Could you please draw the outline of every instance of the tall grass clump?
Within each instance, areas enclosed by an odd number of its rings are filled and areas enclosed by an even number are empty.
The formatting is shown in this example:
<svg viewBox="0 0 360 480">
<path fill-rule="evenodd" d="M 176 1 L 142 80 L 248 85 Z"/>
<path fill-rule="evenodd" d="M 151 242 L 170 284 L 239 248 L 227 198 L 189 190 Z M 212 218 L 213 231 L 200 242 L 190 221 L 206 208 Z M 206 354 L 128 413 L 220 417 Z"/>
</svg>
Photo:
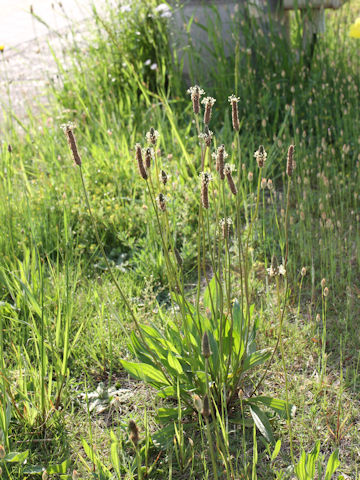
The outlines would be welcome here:
<svg viewBox="0 0 360 480">
<path fill-rule="evenodd" d="M 56 58 L 61 74 L 61 85 L 53 88 L 52 92 L 61 108 L 74 113 L 74 119 L 81 118 L 82 123 L 86 123 L 91 131 L 91 124 L 97 123 L 100 132 L 104 127 L 104 123 L 111 122 L 106 127 L 115 130 L 127 128 L 129 132 L 136 126 L 141 118 L 142 96 L 148 97 L 148 91 L 155 92 L 160 89 L 167 89 L 177 79 L 172 74 L 172 65 L 167 36 L 167 14 L 159 6 L 156 0 L 146 2 L 136 1 L 116 7 L 109 4 L 105 8 L 99 9 L 93 4 L 93 21 L 91 37 L 84 46 L 77 38 L 74 31 L 74 46 L 70 64 L 58 57 Z M 125 126 L 123 122 L 124 114 L 129 117 Z M 106 114 L 112 112 L 110 120 Z"/>
</svg>

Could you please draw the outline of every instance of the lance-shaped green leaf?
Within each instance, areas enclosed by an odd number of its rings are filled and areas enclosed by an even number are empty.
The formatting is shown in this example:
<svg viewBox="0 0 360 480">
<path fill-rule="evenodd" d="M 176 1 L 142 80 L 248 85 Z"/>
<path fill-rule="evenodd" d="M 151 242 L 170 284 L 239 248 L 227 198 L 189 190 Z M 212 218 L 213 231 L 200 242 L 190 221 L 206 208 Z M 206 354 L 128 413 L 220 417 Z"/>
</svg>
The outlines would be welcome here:
<svg viewBox="0 0 360 480">
<path fill-rule="evenodd" d="M 252 405 L 254 406 L 250 406 L 250 412 L 257 428 L 258 428 L 260 432 L 265 438 L 269 443 L 275 443 L 274 437 L 272 431 L 270 423 L 265 413 L 258 408 L 259 407 Z"/>
<path fill-rule="evenodd" d="M 242 369 L 244 372 L 258 365 L 263 363 L 268 359 L 270 355 L 270 351 L 266 349 L 264 349 L 255 352 L 248 356 L 244 361 Z"/>
<path fill-rule="evenodd" d="M 131 375 L 135 378 L 142 380 L 156 387 L 159 387 L 164 385 L 168 385 L 169 383 L 164 374 L 158 369 L 152 366 L 145 363 L 140 363 L 128 362 L 122 359 L 121 363 L 124 369 Z"/>
</svg>

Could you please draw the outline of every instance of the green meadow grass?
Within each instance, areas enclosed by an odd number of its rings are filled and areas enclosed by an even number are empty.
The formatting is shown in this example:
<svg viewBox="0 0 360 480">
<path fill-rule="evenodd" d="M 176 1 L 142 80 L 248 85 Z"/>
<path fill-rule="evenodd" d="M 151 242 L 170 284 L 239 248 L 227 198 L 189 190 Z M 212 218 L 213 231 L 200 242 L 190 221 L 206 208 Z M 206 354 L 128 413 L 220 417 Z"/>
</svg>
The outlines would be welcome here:
<svg viewBox="0 0 360 480">
<path fill-rule="evenodd" d="M 213 416 L 213 449 L 208 445 L 210 428 L 201 414 L 182 417 L 178 393 L 170 404 L 179 410 L 171 436 L 157 419 L 159 409 L 168 406 L 151 387 L 130 378 L 122 368 L 121 360 L 135 361 L 128 343 L 136 326 L 113 281 L 113 274 L 142 324 L 155 323 L 163 331 L 174 318 L 166 260 L 154 209 L 135 161 L 135 143 L 145 144 L 145 134 L 151 126 L 160 132 L 157 159 L 170 178 L 165 188 L 173 243 L 182 254 L 184 291 L 195 305 L 198 280 L 198 217 L 200 194 L 201 151 L 188 90 L 169 54 L 165 20 L 154 12 L 155 2 L 135 3 L 131 12 L 118 8 L 105 15 L 96 11 L 86 53 L 75 44 L 71 46 L 71 69 L 58 62 L 62 85 L 52 89 L 52 106 L 23 123 L 9 112 L 7 125 L 2 126 L 0 184 L 0 446 L 2 479 L 41 478 L 62 478 L 170 478 L 215 478 L 214 455 L 218 478 L 252 479 L 325 478 L 326 461 L 338 454 L 341 464 L 333 478 L 359 478 L 359 398 L 360 216 L 359 42 L 347 36 L 348 26 L 360 10 L 358 0 L 327 16 L 327 34 L 318 38 L 310 65 L 308 54 L 302 51 L 297 15 L 292 20 L 291 45 L 271 32 L 272 49 L 267 48 L 269 40 L 256 23 L 244 25 L 247 48 L 237 45 L 235 58 L 219 58 L 218 69 L 192 79 L 216 99 L 210 127 L 214 132 L 213 149 L 224 142 L 231 162 L 236 165 L 237 204 L 226 197 L 229 215 L 235 210 L 246 230 L 254 213 L 260 172 L 253 154 L 262 143 L 269 155 L 260 177 L 272 180 L 273 188 L 260 188 L 257 213 L 249 241 L 249 296 L 256 312 L 258 348 L 275 348 L 279 330 L 279 304 L 283 305 L 282 348 L 276 351 L 267 370 L 262 365 L 249 375 L 247 385 L 254 386 L 265 373 L 261 394 L 286 400 L 285 378 L 289 403 L 296 406 L 296 414 L 291 420 L 291 449 L 288 419 L 268 416 L 277 444 L 271 446 L 237 406 L 238 424 L 222 412 Z M 61 123 L 76 122 L 75 134 L 82 159 L 82 170 L 93 216 L 87 208 L 78 167 L 73 164 Z M 289 255 L 287 266 L 287 290 L 280 281 L 281 303 L 267 271 L 274 253 L 281 263 L 288 245 Z M 289 144 L 295 144 L 296 168 L 293 175 L 288 213 L 288 242 L 284 228 L 287 205 L 286 157 Z M 234 135 L 228 96 L 234 93 L 241 99 L 239 103 L 240 135 Z M 316 457 L 318 477 L 292 470 L 292 454 L 300 465 Z M 232 300 L 242 292 L 237 263 L 231 271 Z M 128 421 L 135 420 L 141 432 L 136 448 L 129 438 Z M 203 295 L 211 262 L 207 256 L 198 291 Z M 207 25 L 215 53 L 222 50 L 213 25 Z M 232 232 L 229 250 L 233 255 L 236 234 Z M 145 63 L 149 59 L 158 66 L 154 71 Z M 324 297 L 323 277 L 330 292 Z M 221 456 L 223 443 L 228 457 Z M 218 227 L 211 223 L 212 235 Z"/>
</svg>

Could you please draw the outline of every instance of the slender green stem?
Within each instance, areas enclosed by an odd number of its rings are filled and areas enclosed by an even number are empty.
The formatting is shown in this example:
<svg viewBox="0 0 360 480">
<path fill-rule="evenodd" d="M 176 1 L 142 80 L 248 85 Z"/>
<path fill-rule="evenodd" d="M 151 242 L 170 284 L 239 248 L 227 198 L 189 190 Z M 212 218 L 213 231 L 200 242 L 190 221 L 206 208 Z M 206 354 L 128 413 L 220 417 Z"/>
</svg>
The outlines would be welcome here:
<svg viewBox="0 0 360 480">
<path fill-rule="evenodd" d="M 282 359 L 282 363 L 285 380 L 286 409 L 287 419 L 288 424 L 289 432 L 290 452 L 293 465 L 295 465 L 295 461 L 293 449 L 292 424 L 291 426 L 291 413 L 289 410 L 289 391 L 287 370 L 286 366 L 285 357 L 285 353 L 283 344 L 282 333 L 282 324 L 279 328 L 280 350 Z M 281 302 L 279 284 L 279 276 L 275 276 L 276 280 L 277 300 L 278 304 L 279 316 L 282 316 L 281 309 Z"/>
<path fill-rule="evenodd" d="M 211 436 L 210 426 L 208 416 L 205 416 L 206 428 L 206 433 L 209 445 L 210 454 L 213 468 L 214 478 L 217 480 L 218 478 L 217 468 L 215 456 L 214 448 Z M 206 391 L 208 398 L 213 419 L 215 421 L 215 416 L 213 406 L 209 385 L 208 362 L 208 358 L 205 358 L 205 369 L 206 387 Z M 215 427 L 216 429 L 216 424 Z"/>
<path fill-rule="evenodd" d="M 163 374 L 170 384 L 172 384 L 171 380 L 166 371 L 162 366 L 152 351 L 145 339 L 137 319 L 129 302 L 120 285 L 114 275 L 111 267 L 105 252 L 102 242 L 100 238 L 95 220 L 92 211 L 82 171 L 82 165 L 79 166 L 80 175 L 86 203 L 93 226 L 95 235 L 100 249 L 106 264 L 112 280 L 122 299 L 134 323 L 142 341 L 145 347 L 148 351 L 152 358 L 154 362 Z"/>
</svg>

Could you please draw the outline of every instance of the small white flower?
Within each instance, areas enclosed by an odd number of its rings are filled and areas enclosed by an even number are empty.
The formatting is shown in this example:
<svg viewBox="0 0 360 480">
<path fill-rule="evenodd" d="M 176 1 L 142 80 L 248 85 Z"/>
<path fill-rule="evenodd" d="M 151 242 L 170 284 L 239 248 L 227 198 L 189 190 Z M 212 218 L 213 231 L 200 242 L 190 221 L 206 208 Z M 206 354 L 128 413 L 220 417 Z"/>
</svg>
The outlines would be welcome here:
<svg viewBox="0 0 360 480">
<path fill-rule="evenodd" d="M 226 224 L 229 226 L 233 224 L 233 222 L 231 218 L 229 217 L 227 218 L 222 218 L 219 222 L 219 223 L 221 227 Z"/>
<path fill-rule="evenodd" d="M 202 183 L 204 183 L 208 185 L 213 179 L 211 173 L 205 172 L 200 172 L 200 176 Z"/>
<path fill-rule="evenodd" d="M 233 164 L 226 163 L 224 167 L 224 173 L 227 174 L 232 173 L 232 172 L 236 171 L 235 165 Z"/>
<path fill-rule="evenodd" d="M 151 158 L 152 159 L 154 159 L 155 153 L 153 148 L 152 147 L 150 148 L 143 148 L 142 150 L 142 154 L 145 156 L 148 152 L 149 151 Z"/>
<path fill-rule="evenodd" d="M 150 67 L 151 70 L 156 70 L 158 67 L 156 63 L 153 63 Z"/>
<path fill-rule="evenodd" d="M 218 147 L 217 151 L 212 153 L 212 158 L 216 159 L 221 150 L 222 146 Z M 223 159 L 226 160 L 224 159 L 228 158 L 228 154 L 225 150 L 224 148 L 223 153 Z M 234 168 L 234 165 L 233 166 Z"/>
<path fill-rule="evenodd" d="M 173 15 L 172 14 L 170 7 L 167 4 L 163 3 L 157 6 L 154 11 L 159 14 L 161 18 L 169 18 Z"/>
<path fill-rule="evenodd" d="M 196 93 L 200 96 L 204 94 L 205 92 L 202 88 L 197 85 L 190 87 L 186 92 L 192 96 Z"/>
<path fill-rule="evenodd" d="M 155 145 L 160 135 L 158 131 L 153 129 L 149 129 L 151 130 L 146 133 L 146 140 L 147 142 L 152 144 Z"/>
<path fill-rule="evenodd" d="M 76 125 L 72 122 L 67 122 L 67 123 L 60 125 L 60 128 L 65 132 L 70 131 L 68 130 L 72 130 L 76 128 Z"/>
<path fill-rule="evenodd" d="M 228 101 L 231 103 L 235 101 L 237 104 L 240 100 L 240 97 L 236 97 L 233 93 L 232 95 L 228 97 Z"/>
<path fill-rule="evenodd" d="M 272 264 L 268 269 L 267 267 L 267 272 L 270 277 L 276 276 L 275 275 L 275 269 L 274 271 Z"/>
<path fill-rule="evenodd" d="M 282 264 L 278 267 L 274 267 L 272 264 L 267 270 L 268 273 L 270 277 L 276 276 L 277 275 L 281 275 L 285 276 L 286 274 L 286 270 L 283 264 Z"/>
<path fill-rule="evenodd" d="M 144 63 L 145 66 L 149 66 L 151 63 L 151 59 L 147 59 Z"/>
<path fill-rule="evenodd" d="M 202 99 L 201 103 L 205 105 L 210 104 L 211 104 L 212 107 L 216 101 L 216 99 L 212 97 L 206 97 Z"/>
<path fill-rule="evenodd" d="M 284 265 L 281 264 L 278 269 L 279 276 L 280 275 L 281 275 L 285 276 L 286 274 L 286 270 L 284 266 Z"/>
<path fill-rule="evenodd" d="M 264 167 L 265 164 L 267 159 L 267 153 L 264 148 L 263 146 L 260 146 L 258 150 L 254 153 L 254 157 L 255 157 L 259 167 L 261 168 Z"/>
<path fill-rule="evenodd" d="M 203 133 L 203 132 L 199 134 L 198 138 L 201 139 L 206 139 L 210 136 L 211 138 L 213 135 L 213 131 L 209 130 L 208 131 L 207 133 Z"/>
</svg>

